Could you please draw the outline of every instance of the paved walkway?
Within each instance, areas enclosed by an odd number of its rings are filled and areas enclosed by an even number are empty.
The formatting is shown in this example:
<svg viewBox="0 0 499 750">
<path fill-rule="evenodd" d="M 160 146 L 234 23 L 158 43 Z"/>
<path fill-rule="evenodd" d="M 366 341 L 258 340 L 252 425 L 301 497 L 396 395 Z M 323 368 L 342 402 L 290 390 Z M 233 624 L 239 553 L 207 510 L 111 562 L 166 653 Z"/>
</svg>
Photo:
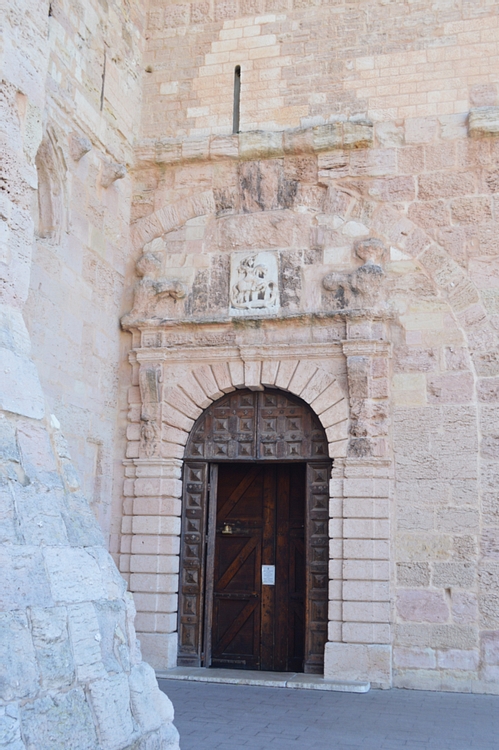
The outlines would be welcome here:
<svg viewBox="0 0 499 750">
<path fill-rule="evenodd" d="M 160 688 L 170 696 L 175 708 L 175 723 L 180 733 L 182 750 L 499 750 L 499 696 L 396 690 L 385 691 L 373 690 L 365 694 L 348 694 L 280 688 L 268 688 L 175 681 L 159 679 Z"/>
</svg>

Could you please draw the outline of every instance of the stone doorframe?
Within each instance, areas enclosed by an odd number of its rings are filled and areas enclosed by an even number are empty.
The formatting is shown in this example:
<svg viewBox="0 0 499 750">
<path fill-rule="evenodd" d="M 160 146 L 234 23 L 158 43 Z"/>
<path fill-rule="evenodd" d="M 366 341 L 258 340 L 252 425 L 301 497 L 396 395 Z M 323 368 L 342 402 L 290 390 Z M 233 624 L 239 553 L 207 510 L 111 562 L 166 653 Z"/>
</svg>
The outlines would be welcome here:
<svg viewBox="0 0 499 750">
<path fill-rule="evenodd" d="M 348 680 L 367 680 L 384 687 L 391 684 L 390 526 L 391 452 L 388 437 L 388 370 L 390 345 L 378 335 L 385 327 L 371 323 L 349 323 L 345 328 L 353 337 L 342 342 L 293 345 L 227 346 L 193 346 L 174 329 L 174 343 L 167 331 L 150 330 L 134 333 L 136 345 L 130 355 L 134 383 L 129 392 L 129 417 L 122 536 L 121 572 L 128 575 L 137 610 L 136 626 L 145 658 L 158 670 L 176 666 L 179 555 L 183 457 L 190 430 L 202 411 L 223 395 L 240 387 L 258 391 L 268 387 L 288 391 L 308 403 L 326 429 L 330 457 L 335 459 L 330 488 L 329 626 L 325 655 L 325 676 Z M 377 338 L 359 338 L 361 332 Z"/>
</svg>

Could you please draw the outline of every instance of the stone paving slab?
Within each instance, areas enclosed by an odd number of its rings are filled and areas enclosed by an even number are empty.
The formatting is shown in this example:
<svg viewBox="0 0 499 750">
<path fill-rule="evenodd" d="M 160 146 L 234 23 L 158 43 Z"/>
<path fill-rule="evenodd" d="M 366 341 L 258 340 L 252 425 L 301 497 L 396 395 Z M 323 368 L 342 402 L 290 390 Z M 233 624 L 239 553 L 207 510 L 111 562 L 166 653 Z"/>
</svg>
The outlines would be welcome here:
<svg viewBox="0 0 499 750">
<path fill-rule="evenodd" d="M 269 672 L 253 670 L 241 670 L 206 668 L 179 667 L 168 670 L 162 671 L 156 671 L 157 679 L 169 679 L 256 686 L 264 687 L 300 689 L 362 693 L 369 691 L 370 687 L 370 682 L 352 682 L 328 680 L 319 675 L 285 672 Z"/>
<path fill-rule="evenodd" d="M 307 691 L 285 688 L 273 688 L 159 679 L 160 688 L 167 693 L 175 706 L 175 723 L 180 733 L 182 750 L 304 750 L 431 750 L 499 750 L 499 696 L 396 690 L 383 691 L 373 690 L 364 694 L 350 694 L 337 692 Z"/>
</svg>

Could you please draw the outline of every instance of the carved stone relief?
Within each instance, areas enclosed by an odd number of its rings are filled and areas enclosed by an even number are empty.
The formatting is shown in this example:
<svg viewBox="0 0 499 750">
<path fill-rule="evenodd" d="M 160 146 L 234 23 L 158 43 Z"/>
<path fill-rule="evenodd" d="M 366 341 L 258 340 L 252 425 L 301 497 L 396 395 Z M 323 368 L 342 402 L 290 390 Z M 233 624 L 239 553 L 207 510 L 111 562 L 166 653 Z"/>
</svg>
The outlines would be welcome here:
<svg viewBox="0 0 499 750">
<path fill-rule="evenodd" d="M 142 404 L 140 434 L 140 450 L 141 456 L 149 458 L 159 455 L 160 450 L 161 432 L 161 407 L 162 385 L 162 371 L 160 365 L 150 365 L 141 367 L 139 375 L 139 384 Z"/>
<path fill-rule="evenodd" d="M 186 295 L 186 287 L 177 279 L 171 279 L 163 277 L 162 268 L 163 264 L 161 254 L 154 252 L 147 252 L 138 259 L 136 266 L 137 276 L 142 277 L 136 284 L 134 290 L 134 305 L 132 310 L 123 320 L 124 324 L 135 320 L 150 319 L 156 317 L 164 318 L 169 317 L 169 303 L 183 299 Z"/>
<path fill-rule="evenodd" d="M 385 304 L 382 300 L 383 285 L 386 277 L 381 264 L 386 256 L 386 250 L 382 242 L 375 238 L 369 238 L 355 243 L 355 254 L 365 263 L 351 273 L 331 273 L 324 277 L 323 282 L 324 289 L 334 294 L 335 305 L 337 309 L 377 308 Z"/>
<path fill-rule="evenodd" d="M 278 265 L 276 254 L 268 252 L 258 253 L 236 253 L 231 256 L 230 285 L 230 315 L 242 315 L 254 312 L 270 313 L 276 311 L 279 307 Z"/>
</svg>

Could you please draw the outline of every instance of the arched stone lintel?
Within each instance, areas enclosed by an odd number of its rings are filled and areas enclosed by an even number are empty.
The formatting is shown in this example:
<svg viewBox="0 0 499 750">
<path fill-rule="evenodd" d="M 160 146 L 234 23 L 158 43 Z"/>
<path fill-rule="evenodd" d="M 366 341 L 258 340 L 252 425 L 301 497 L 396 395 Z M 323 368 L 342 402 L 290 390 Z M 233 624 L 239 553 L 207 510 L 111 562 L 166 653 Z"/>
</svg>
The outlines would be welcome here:
<svg viewBox="0 0 499 750">
<path fill-rule="evenodd" d="M 187 372 L 183 369 L 179 382 L 166 390 L 164 395 L 163 428 L 163 441 L 185 446 L 194 422 L 209 405 L 224 395 L 238 388 L 248 388 L 252 390 L 262 390 L 266 387 L 278 388 L 299 397 L 308 404 L 318 417 L 326 432 L 329 446 L 329 457 L 334 458 L 345 457 L 347 452 L 349 417 L 348 401 L 335 376 L 310 360 L 280 359 L 259 360 L 235 360 L 195 366 Z M 167 445 L 163 444 L 163 456 L 168 450 Z"/>
</svg>

